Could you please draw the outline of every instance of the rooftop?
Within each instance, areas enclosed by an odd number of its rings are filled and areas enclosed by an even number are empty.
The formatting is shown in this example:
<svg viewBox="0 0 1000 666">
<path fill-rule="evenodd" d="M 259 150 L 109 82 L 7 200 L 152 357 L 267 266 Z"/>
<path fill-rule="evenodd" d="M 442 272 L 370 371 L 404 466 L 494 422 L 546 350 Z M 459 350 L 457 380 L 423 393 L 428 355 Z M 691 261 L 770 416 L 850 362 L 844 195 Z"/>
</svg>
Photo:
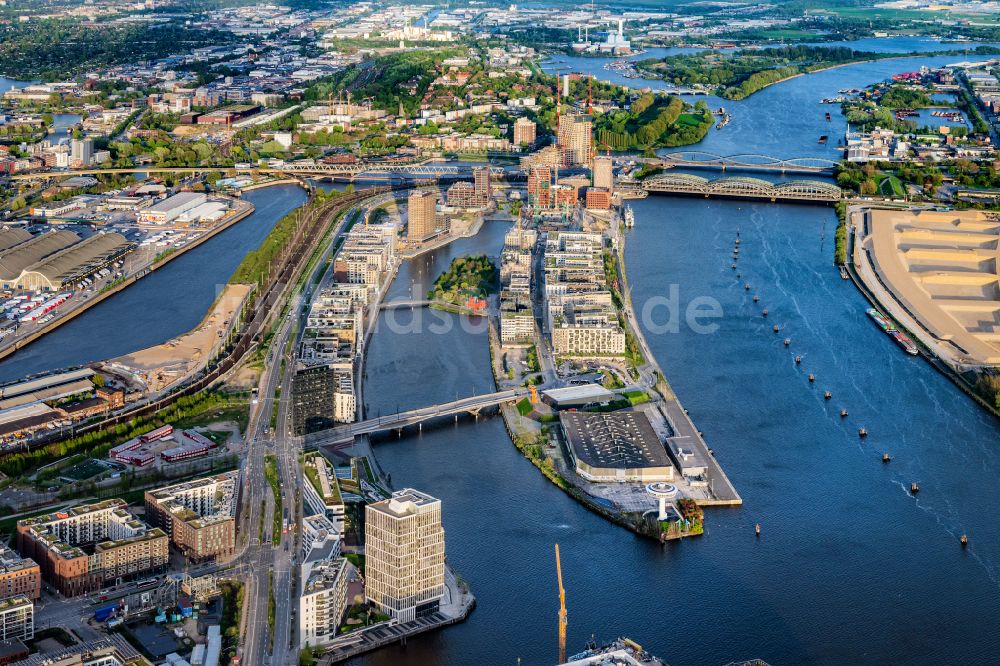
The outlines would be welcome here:
<svg viewBox="0 0 1000 666">
<path fill-rule="evenodd" d="M 626 412 L 598 413 L 566 412 L 560 413 L 560 420 L 570 445 L 577 458 L 591 467 L 614 468 L 669 467 L 671 462 L 664 446 L 644 413 L 630 411 Z"/>
</svg>

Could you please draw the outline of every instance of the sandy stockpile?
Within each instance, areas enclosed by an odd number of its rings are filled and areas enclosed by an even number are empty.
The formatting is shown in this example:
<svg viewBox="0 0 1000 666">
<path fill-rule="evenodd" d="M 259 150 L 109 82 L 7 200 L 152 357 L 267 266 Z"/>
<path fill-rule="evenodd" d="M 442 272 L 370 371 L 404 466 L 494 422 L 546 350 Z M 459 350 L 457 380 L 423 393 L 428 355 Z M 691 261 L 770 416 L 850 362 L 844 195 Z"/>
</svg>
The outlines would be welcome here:
<svg viewBox="0 0 1000 666">
<path fill-rule="evenodd" d="M 193 373 L 206 363 L 212 353 L 221 343 L 242 303 L 250 291 L 250 285 L 230 284 L 224 290 L 207 316 L 197 328 L 169 341 L 113 360 L 118 365 L 126 366 L 147 383 L 147 391 L 158 392 Z"/>
</svg>

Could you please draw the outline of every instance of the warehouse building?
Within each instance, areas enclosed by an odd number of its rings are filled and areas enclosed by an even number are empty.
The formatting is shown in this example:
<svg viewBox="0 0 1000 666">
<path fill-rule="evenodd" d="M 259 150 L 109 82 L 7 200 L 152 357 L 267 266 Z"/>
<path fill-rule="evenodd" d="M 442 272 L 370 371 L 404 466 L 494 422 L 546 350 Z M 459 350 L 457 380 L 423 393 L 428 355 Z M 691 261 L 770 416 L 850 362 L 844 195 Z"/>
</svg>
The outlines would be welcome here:
<svg viewBox="0 0 1000 666">
<path fill-rule="evenodd" d="M 21 289 L 53 291 L 62 289 L 83 279 L 122 257 L 136 247 L 119 233 L 101 233 L 58 251 L 25 268 L 14 282 L 14 286 Z"/>
<path fill-rule="evenodd" d="M 138 223 L 164 224 L 173 221 L 179 216 L 184 213 L 200 206 L 207 201 L 207 194 L 193 192 L 181 192 L 156 203 L 148 208 L 140 211 L 137 215 Z"/>
<path fill-rule="evenodd" d="M 603 413 L 566 412 L 560 413 L 560 421 L 568 443 L 577 473 L 584 478 L 598 483 L 636 481 L 645 483 L 674 480 L 674 469 L 666 450 L 645 414 L 635 411 Z"/>
<path fill-rule="evenodd" d="M 0 286 L 6 289 L 15 288 L 17 281 L 25 270 L 46 258 L 75 244 L 81 240 L 77 234 L 67 231 L 55 231 L 38 235 L 31 239 L 0 252 Z"/>
<path fill-rule="evenodd" d="M 0 230 L 0 253 L 8 250 L 20 244 L 32 239 L 33 235 L 22 228 Z"/>
</svg>

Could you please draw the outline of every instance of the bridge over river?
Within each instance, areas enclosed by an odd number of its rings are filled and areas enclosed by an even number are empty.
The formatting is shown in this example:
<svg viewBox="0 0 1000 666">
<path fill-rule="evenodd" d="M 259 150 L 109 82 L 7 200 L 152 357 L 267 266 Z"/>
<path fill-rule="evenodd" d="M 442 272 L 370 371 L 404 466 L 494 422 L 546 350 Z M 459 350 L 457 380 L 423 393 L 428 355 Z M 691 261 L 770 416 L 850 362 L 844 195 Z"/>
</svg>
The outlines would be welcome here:
<svg viewBox="0 0 1000 666">
<path fill-rule="evenodd" d="M 352 440 L 356 436 L 392 430 L 420 424 L 431 419 L 463 413 L 478 414 L 481 410 L 519 399 L 529 395 L 529 388 L 518 388 L 508 390 L 468 397 L 449 402 L 377 417 L 339 426 L 307 435 L 304 442 L 308 448 L 315 448 Z"/>
<path fill-rule="evenodd" d="M 642 188 L 650 193 L 683 194 L 710 197 L 714 196 L 734 198 L 761 199 L 770 201 L 833 202 L 840 201 L 843 197 L 842 189 L 832 183 L 814 180 L 797 180 L 775 183 L 753 177 L 727 177 L 711 180 L 694 175 L 669 172 L 645 179 L 642 183 Z"/>
<path fill-rule="evenodd" d="M 723 156 L 703 151 L 688 150 L 668 153 L 652 158 L 641 158 L 635 161 L 665 168 L 683 167 L 688 168 L 706 168 L 724 170 L 738 170 L 789 173 L 832 174 L 838 162 L 829 159 L 813 157 L 783 158 L 760 154 L 744 154 Z"/>
</svg>

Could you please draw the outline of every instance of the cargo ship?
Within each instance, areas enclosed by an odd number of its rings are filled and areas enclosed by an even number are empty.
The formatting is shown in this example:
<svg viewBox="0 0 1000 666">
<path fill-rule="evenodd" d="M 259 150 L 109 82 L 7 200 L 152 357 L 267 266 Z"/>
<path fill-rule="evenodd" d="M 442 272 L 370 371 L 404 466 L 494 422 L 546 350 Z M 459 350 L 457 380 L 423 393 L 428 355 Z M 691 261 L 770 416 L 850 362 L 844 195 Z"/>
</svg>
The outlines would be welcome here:
<svg viewBox="0 0 1000 666">
<path fill-rule="evenodd" d="M 866 312 L 879 328 L 888 335 L 901 347 L 910 355 L 918 355 L 918 350 L 916 346 L 903 332 L 896 329 L 893 323 L 883 314 L 873 308 L 868 308 Z"/>
</svg>

